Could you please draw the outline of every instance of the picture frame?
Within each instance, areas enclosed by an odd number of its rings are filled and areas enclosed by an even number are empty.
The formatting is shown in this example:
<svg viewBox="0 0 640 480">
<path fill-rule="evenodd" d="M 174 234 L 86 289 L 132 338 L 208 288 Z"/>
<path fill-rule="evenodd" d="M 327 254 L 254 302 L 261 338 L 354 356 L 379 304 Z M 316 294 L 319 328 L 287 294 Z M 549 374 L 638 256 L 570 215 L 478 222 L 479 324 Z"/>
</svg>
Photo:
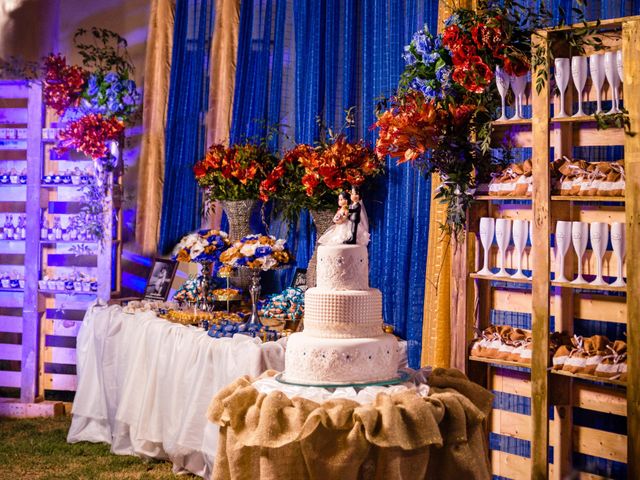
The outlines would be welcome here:
<svg viewBox="0 0 640 480">
<path fill-rule="evenodd" d="M 150 271 L 145 288 L 143 297 L 145 300 L 162 301 L 166 301 L 168 297 L 178 266 L 178 262 L 173 260 L 162 258 L 155 258 Z"/>
<path fill-rule="evenodd" d="M 294 275 L 291 281 L 290 287 L 295 288 L 299 288 L 304 291 L 306 291 L 308 287 L 307 286 L 307 278 L 306 280 L 307 269 L 303 268 L 296 268 Z"/>
</svg>

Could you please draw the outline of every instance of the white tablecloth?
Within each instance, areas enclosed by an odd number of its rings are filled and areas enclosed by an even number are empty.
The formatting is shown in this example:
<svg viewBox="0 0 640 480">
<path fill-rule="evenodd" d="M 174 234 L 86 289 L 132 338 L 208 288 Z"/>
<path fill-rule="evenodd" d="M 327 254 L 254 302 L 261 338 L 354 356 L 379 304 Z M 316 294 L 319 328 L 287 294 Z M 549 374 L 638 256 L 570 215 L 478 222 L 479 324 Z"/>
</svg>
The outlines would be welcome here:
<svg viewBox="0 0 640 480">
<path fill-rule="evenodd" d="M 78 386 L 72 411 L 73 417 L 67 440 L 72 443 L 82 441 L 111 443 L 112 453 L 164 459 L 173 462 L 175 472 L 188 471 L 209 479 L 218 440 L 218 427 L 207 421 L 205 412 L 215 393 L 243 374 L 256 376 L 268 369 L 282 370 L 284 366 L 284 343 L 269 342 L 262 344 L 258 339 L 237 335 L 233 338 L 211 339 L 203 330 L 170 323 L 149 312 L 130 314 L 123 312 L 120 306 L 104 307 L 95 306 L 87 312 L 77 339 L 77 356 Z"/>
</svg>

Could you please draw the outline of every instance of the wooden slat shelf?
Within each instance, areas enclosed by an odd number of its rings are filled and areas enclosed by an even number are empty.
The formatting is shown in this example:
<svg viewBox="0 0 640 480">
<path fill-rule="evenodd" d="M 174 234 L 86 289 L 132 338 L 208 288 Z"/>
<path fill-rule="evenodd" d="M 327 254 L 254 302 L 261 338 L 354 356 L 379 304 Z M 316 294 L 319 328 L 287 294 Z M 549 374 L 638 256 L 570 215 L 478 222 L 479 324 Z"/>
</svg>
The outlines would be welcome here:
<svg viewBox="0 0 640 480">
<path fill-rule="evenodd" d="M 619 380 L 611 379 L 603 377 L 598 377 L 598 376 L 579 373 L 572 373 L 567 371 L 561 370 L 551 370 L 550 372 L 555 375 L 558 375 L 592 381 L 606 383 L 614 385 L 621 386 L 626 388 L 627 383 Z"/>
<path fill-rule="evenodd" d="M 515 367 L 530 369 L 530 365 L 518 362 L 510 361 L 499 359 L 484 357 L 470 356 L 468 357 L 469 361 L 480 362 L 492 365 L 502 366 Z"/>
<path fill-rule="evenodd" d="M 599 129 L 594 114 L 553 119 L 552 112 L 559 112 L 559 98 L 552 93 L 554 58 L 571 57 L 564 33 L 580 25 L 538 31 L 532 38 L 532 50 L 544 52 L 531 75 L 534 80 L 541 75 L 548 79 L 539 91 L 533 87 L 530 102 L 531 119 L 494 121 L 493 147 L 502 147 L 506 134 L 513 148 L 530 148 L 534 189 L 531 196 L 508 197 L 488 195 L 487 185 L 480 185 L 470 209 L 464 241 L 458 243 L 451 261 L 451 365 L 466 370 L 471 379 L 496 392 L 497 411 L 508 411 L 509 415 L 493 417 L 488 424 L 493 434 L 508 435 L 510 414 L 527 416 L 526 440 L 530 441 L 529 458 L 506 455 L 498 445 L 491 447 L 492 473 L 506 477 L 559 480 L 580 469 L 583 477 L 595 478 L 587 468 L 576 468 L 576 453 L 622 463 L 620 477 L 640 478 L 640 298 L 640 291 L 640 219 L 640 135 L 628 136 L 623 128 Z M 551 242 L 558 220 L 607 223 L 620 222 L 626 224 L 626 287 L 619 287 L 554 281 L 555 262 Z M 549 370 L 550 331 L 586 335 L 603 334 L 605 328 L 610 341 L 623 340 L 627 342 L 628 376 L 626 382 L 582 374 Z M 533 266 L 533 277 L 527 280 L 476 274 L 484 262 L 484 253 L 477 236 L 481 217 L 527 220 L 531 222 L 531 244 L 525 263 L 527 270 Z M 566 196 L 554 189 L 549 174 L 551 161 L 562 156 L 586 158 L 593 161 L 625 158 L 626 189 L 621 196 Z M 640 16 L 601 21 L 599 31 L 610 30 L 603 37 L 603 49 L 612 52 L 622 50 L 624 78 L 621 84 L 624 107 L 628 112 L 632 132 L 640 129 L 640 58 L 636 52 L 640 41 L 640 20 Z M 472 331 L 485 329 L 491 323 L 531 328 L 533 347 L 531 365 L 488 358 L 468 356 Z M 574 407 L 602 415 L 626 416 L 626 435 L 609 432 L 604 424 L 583 425 L 574 416 L 583 414 Z M 571 116 L 575 111 L 576 93 L 571 87 L 566 91 L 565 110 Z M 624 147 L 624 156 L 602 157 L 599 148 Z M 576 272 L 577 257 L 568 254 L 564 271 Z M 519 411 L 520 401 L 507 395 L 530 398 L 526 413 Z M 608 255 L 608 275 L 619 265 Z M 594 102 L 594 86 L 588 83 L 588 102 Z M 587 271 L 593 275 L 594 258 L 591 253 Z M 595 51 L 588 45 L 582 55 L 591 56 Z M 603 100 L 608 102 L 612 97 L 610 87 Z M 490 258 L 495 263 L 495 249 Z"/>
<path fill-rule="evenodd" d="M 94 245 L 98 244 L 98 242 L 94 240 L 67 240 L 69 241 L 61 240 L 40 240 L 40 243 L 43 245 L 69 244 L 77 244 Z"/>
<path fill-rule="evenodd" d="M 482 195 L 474 196 L 474 200 L 481 201 L 524 201 L 531 201 L 533 197 L 519 196 L 502 196 Z"/>
<path fill-rule="evenodd" d="M 56 290 L 38 289 L 38 292 L 44 295 L 60 295 L 83 296 L 96 296 L 98 292 L 81 292 L 73 290 L 74 291 Z"/>
<path fill-rule="evenodd" d="M 572 196 L 552 195 L 551 198 L 552 201 L 560 201 L 583 202 L 608 202 L 625 203 L 625 197 L 617 197 L 595 196 Z"/>
<path fill-rule="evenodd" d="M 574 284 L 570 282 L 564 282 L 552 281 L 551 285 L 559 287 L 576 289 L 593 290 L 609 291 L 618 292 L 627 292 L 627 287 L 616 287 L 609 285 L 594 285 L 586 283 L 582 284 Z"/>
<path fill-rule="evenodd" d="M 24 293 L 24 290 L 20 288 L 4 288 L 0 287 L 0 292 L 19 293 Z"/>
<path fill-rule="evenodd" d="M 531 278 L 521 279 L 515 279 L 511 277 L 502 277 L 494 275 L 482 275 L 475 273 L 470 273 L 469 276 L 471 278 L 481 280 L 496 281 L 512 283 L 521 284 L 531 284 L 532 282 Z"/>
</svg>

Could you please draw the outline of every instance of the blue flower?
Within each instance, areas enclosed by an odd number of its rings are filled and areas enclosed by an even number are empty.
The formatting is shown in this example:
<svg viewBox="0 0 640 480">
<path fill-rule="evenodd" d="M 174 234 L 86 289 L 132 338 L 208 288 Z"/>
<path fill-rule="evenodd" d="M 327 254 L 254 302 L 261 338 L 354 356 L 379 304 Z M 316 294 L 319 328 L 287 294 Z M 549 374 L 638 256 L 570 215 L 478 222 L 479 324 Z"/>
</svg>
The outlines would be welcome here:
<svg viewBox="0 0 640 480">
<path fill-rule="evenodd" d="M 104 78 L 105 81 L 109 83 L 114 83 L 119 82 L 119 77 L 117 73 L 113 72 L 109 72 Z"/>
<path fill-rule="evenodd" d="M 247 257 L 241 257 L 236 261 L 237 265 L 242 266 L 246 265 L 248 262 L 249 261 Z"/>
<path fill-rule="evenodd" d="M 256 248 L 255 253 L 255 257 L 257 258 L 264 257 L 270 255 L 273 251 L 271 247 L 272 246 L 261 246 Z"/>
<path fill-rule="evenodd" d="M 99 87 L 96 75 L 94 74 L 93 74 L 89 77 L 87 89 L 87 93 L 90 97 L 94 97 L 99 91 Z"/>
<path fill-rule="evenodd" d="M 445 65 L 436 70 L 435 75 L 436 73 L 436 78 L 443 86 L 448 86 L 450 83 L 451 72 L 451 68 L 449 66 Z"/>
<path fill-rule="evenodd" d="M 123 86 L 122 83 L 118 82 L 115 82 L 114 84 L 113 82 L 109 88 L 109 92 L 118 93 L 122 91 L 123 90 Z"/>
<path fill-rule="evenodd" d="M 403 59 L 404 59 L 406 64 L 408 65 L 412 65 L 416 62 L 416 58 L 410 50 L 410 45 L 408 45 L 404 47 Z"/>
</svg>

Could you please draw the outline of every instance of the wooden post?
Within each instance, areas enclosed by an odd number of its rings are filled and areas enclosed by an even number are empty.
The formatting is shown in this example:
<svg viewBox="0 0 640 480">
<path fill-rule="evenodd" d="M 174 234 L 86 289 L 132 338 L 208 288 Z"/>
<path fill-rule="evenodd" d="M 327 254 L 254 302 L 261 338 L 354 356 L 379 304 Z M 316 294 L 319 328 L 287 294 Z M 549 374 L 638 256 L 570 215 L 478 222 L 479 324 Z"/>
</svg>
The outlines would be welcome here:
<svg viewBox="0 0 640 480">
<path fill-rule="evenodd" d="M 40 367 L 39 356 L 40 316 L 38 310 L 38 284 L 40 265 L 39 259 L 40 219 L 40 184 L 42 176 L 42 159 L 43 155 L 42 136 L 43 107 L 41 85 L 32 82 L 29 86 L 28 101 L 28 119 L 26 209 L 25 271 L 25 283 L 23 311 L 21 381 L 21 402 L 28 403 L 33 403 L 38 396 L 39 369 Z"/>
<path fill-rule="evenodd" d="M 636 132 L 635 136 L 625 136 L 624 149 L 626 180 L 626 193 L 627 252 L 627 351 L 628 359 L 627 402 L 627 456 L 628 478 L 635 479 L 640 478 L 640 366 L 637 359 L 640 354 L 640 299 L 640 257 L 637 253 L 640 249 L 640 97 L 640 60 L 637 49 L 640 42 L 640 20 L 623 22 L 623 42 L 625 106 L 629 113 L 632 130 Z"/>
<path fill-rule="evenodd" d="M 531 377 L 532 381 L 532 434 L 531 457 L 532 466 L 531 473 L 533 479 L 544 479 L 548 477 L 548 440 L 549 436 L 548 413 L 548 354 L 550 299 L 550 231 L 549 146 L 550 83 L 548 45 L 548 32 L 541 31 L 531 37 L 534 47 L 542 43 L 547 49 L 547 56 L 543 64 L 536 67 L 533 77 L 534 90 L 532 104 L 534 114 L 532 121 L 533 157 L 533 196 L 532 200 L 533 226 L 532 256 L 535 267 L 532 283 L 532 333 L 534 347 L 532 357 Z M 539 94 L 535 91 L 535 81 L 540 71 L 546 71 L 548 80 Z"/>
</svg>

